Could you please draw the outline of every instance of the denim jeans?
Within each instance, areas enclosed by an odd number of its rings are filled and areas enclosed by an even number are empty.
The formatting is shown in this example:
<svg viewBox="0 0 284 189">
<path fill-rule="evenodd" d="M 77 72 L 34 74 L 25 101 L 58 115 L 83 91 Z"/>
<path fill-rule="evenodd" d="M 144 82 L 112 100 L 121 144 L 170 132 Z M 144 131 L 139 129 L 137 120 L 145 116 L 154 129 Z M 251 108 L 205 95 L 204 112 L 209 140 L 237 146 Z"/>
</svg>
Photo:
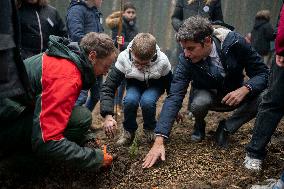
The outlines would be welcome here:
<svg viewBox="0 0 284 189">
<path fill-rule="evenodd" d="M 284 105 L 283 101 L 284 93 L 284 69 L 279 67 L 275 65 L 275 61 L 273 61 L 272 68 L 272 72 L 270 76 L 270 84 L 268 88 L 265 92 L 259 107 L 258 112 L 255 123 L 251 140 L 246 147 L 247 152 L 250 157 L 260 159 L 264 159 L 266 155 L 266 147 L 270 140 L 273 134 L 277 127 L 277 126 L 284 114 Z"/>
<path fill-rule="evenodd" d="M 238 107 L 231 107 L 227 105 L 221 104 L 221 100 L 224 95 L 217 94 L 217 90 L 211 90 L 193 89 L 193 99 L 191 105 L 191 110 L 195 118 L 196 124 L 201 124 L 205 122 L 204 120 L 209 110 L 220 112 L 232 111 L 235 110 L 233 114 L 225 122 L 225 129 L 231 134 L 235 133 L 241 126 L 249 121 L 254 118 L 257 112 L 257 107 L 259 103 L 259 97 L 256 97 L 244 100 Z"/>
<path fill-rule="evenodd" d="M 83 90 L 81 91 L 79 96 L 75 104 L 75 106 L 81 106 L 85 104 L 85 105 L 90 111 L 94 111 L 93 110 L 97 103 L 100 99 L 100 92 L 103 80 L 103 78 L 102 76 L 98 76 L 97 78 L 96 76 L 96 81 L 94 85 L 94 86 L 91 87 L 90 91 L 90 95 L 88 98 L 88 92 L 87 90 Z"/>
<path fill-rule="evenodd" d="M 140 106 L 142 110 L 142 114 L 144 122 L 144 129 L 150 130 L 154 130 L 154 129 L 156 125 L 156 103 L 161 95 L 163 94 L 163 90 L 159 88 L 155 87 L 151 87 L 146 89 L 142 89 L 136 86 L 128 86 L 127 89 L 126 94 L 123 105 L 124 105 L 124 121 L 123 123 L 124 129 L 132 133 L 136 131 L 138 127 L 136 120 L 138 107 Z"/>
<path fill-rule="evenodd" d="M 124 81 L 126 80 L 123 80 L 117 90 L 117 93 L 115 97 L 115 103 L 116 105 L 120 105 L 120 106 L 122 105 L 122 101 L 125 89 L 126 82 Z"/>
</svg>

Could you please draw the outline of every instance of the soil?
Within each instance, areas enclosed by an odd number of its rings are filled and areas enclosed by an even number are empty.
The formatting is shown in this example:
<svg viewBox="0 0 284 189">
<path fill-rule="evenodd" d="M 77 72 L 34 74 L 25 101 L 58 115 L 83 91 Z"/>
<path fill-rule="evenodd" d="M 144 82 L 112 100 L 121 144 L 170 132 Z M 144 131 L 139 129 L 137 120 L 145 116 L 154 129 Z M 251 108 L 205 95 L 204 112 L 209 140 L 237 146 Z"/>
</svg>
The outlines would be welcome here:
<svg viewBox="0 0 284 189">
<path fill-rule="evenodd" d="M 207 119 L 206 136 L 205 140 L 200 143 L 191 143 L 190 138 L 194 122 L 186 117 L 187 96 L 181 111 L 185 118 L 183 123 L 174 125 L 171 133 L 171 137 L 166 144 L 166 161 L 157 163 L 154 167 L 146 170 L 142 169 L 142 165 L 143 159 L 152 146 L 143 140 L 141 129 L 143 122 L 141 115 L 141 111 L 139 109 L 137 120 L 140 127 L 137 133 L 137 146 L 132 146 L 132 150 L 128 147 L 117 147 L 114 145 L 117 138 L 113 139 L 107 139 L 101 127 L 102 118 L 99 115 L 99 106 L 97 106 L 93 113 L 93 130 L 100 142 L 100 146 L 107 143 L 108 151 L 118 156 L 110 169 L 97 172 L 73 169 L 61 164 L 60 165 L 54 164 L 50 165 L 35 161 L 27 158 L 23 161 L 19 156 L 12 158 L 16 163 L 11 163 L 12 159 L 2 159 L 0 162 L 0 188 L 26 188 L 55 189 L 59 188 L 70 189 L 112 188 L 115 189 L 134 188 L 165 189 L 169 188 L 186 189 L 197 189 L 228 188 L 237 189 L 248 188 L 253 184 L 269 178 L 279 178 L 280 175 L 284 168 L 284 121 L 282 120 L 274 135 L 272 140 L 268 147 L 268 154 L 263 166 L 263 171 L 257 174 L 246 170 L 242 165 L 245 155 L 245 146 L 249 141 L 251 137 L 254 120 L 243 126 L 237 133 L 230 137 L 230 146 L 226 149 L 222 149 L 216 146 L 213 139 L 214 132 L 219 121 L 231 114 L 225 113 L 209 112 Z M 159 113 L 162 106 L 165 96 L 161 96 L 157 106 L 157 112 Z M 90 147 L 98 146 L 94 141 L 89 141 L 86 145 Z M 120 126 L 123 118 L 123 114 L 117 118 Z"/>
</svg>

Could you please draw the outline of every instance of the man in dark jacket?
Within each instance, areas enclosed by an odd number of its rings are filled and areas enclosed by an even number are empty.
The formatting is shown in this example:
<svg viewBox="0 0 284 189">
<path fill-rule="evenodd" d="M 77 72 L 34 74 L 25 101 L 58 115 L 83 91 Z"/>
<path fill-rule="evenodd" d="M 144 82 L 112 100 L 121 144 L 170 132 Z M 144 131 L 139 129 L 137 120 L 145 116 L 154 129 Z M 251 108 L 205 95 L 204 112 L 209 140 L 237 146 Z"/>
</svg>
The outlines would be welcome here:
<svg viewBox="0 0 284 189">
<path fill-rule="evenodd" d="M 62 37 L 67 36 L 66 28 L 57 10 L 53 7 L 48 4 L 47 0 L 40 0 L 31 2 L 27 0 L 18 0 L 19 11 L 19 15 L 21 27 L 21 36 L 23 40 L 21 42 L 21 52 L 23 59 L 25 59 L 40 53 L 44 52 L 47 48 L 49 36 L 52 35 L 60 36 Z"/>
<path fill-rule="evenodd" d="M 205 118 L 209 110 L 224 111 L 236 110 L 230 118 L 220 121 L 216 134 L 216 140 L 218 145 L 226 147 L 228 142 L 228 135 L 237 131 L 242 125 L 250 120 L 255 116 L 257 108 L 257 99 L 261 92 L 266 88 L 268 73 L 268 69 L 254 49 L 246 43 L 244 38 L 237 33 L 223 28 L 218 28 L 213 30 L 212 26 L 207 19 L 200 17 L 191 17 L 184 22 L 179 30 L 176 37 L 185 51 L 180 57 L 180 61 L 176 69 L 169 94 L 165 101 L 155 130 L 156 138 L 154 145 L 146 157 L 143 166 L 145 168 L 151 167 L 160 157 L 165 160 L 164 138 L 168 138 L 175 119 L 182 105 L 183 99 L 187 91 L 188 84 L 193 80 L 193 100 L 191 105 L 191 109 L 196 120 L 191 140 L 197 143 L 205 138 Z M 250 79 L 244 82 L 244 70 Z"/>
<path fill-rule="evenodd" d="M 112 162 L 108 160 L 109 154 L 103 154 L 102 150 L 98 149 L 93 149 L 79 146 L 84 139 L 84 137 L 92 122 L 91 112 L 87 108 L 79 106 L 73 107 L 81 89 L 89 89 L 95 81 L 95 76 L 106 74 L 116 56 L 116 49 L 112 40 L 108 35 L 91 32 L 82 39 L 79 47 L 77 43 L 70 43 L 69 40 L 55 36 L 50 37 L 49 45 L 46 52 L 32 57 L 25 60 L 25 64 L 26 68 L 32 88 L 32 100 L 15 98 L 11 99 L 7 98 L 0 101 L 0 118 L 1 122 L 0 133 L 0 149 L 14 152 L 14 149 L 28 151 L 32 151 L 40 157 L 50 160 L 66 161 L 68 163 L 83 168 L 98 168 L 104 165 L 108 165 Z"/>
<path fill-rule="evenodd" d="M 172 25 L 175 31 L 178 32 L 179 28 L 182 24 L 184 20 L 192 16 L 201 16 L 207 18 L 212 22 L 223 22 L 223 15 L 222 11 L 221 0 L 177 0 L 175 8 L 171 18 L 172 22 Z M 173 70 L 175 70 L 176 65 L 178 62 L 178 58 L 182 51 L 180 44 L 177 44 L 177 51 L 176 60 L 172 62 Z M 190 108 L 190 104 L 192 100 L 192 89 L 190 92 L 188 104 L 188 112 L 189 118 L 193 118 L 192 112 L 191 112 Z"/>
<path fill-rule="evenodd" d="M 0 14 L 0 99 L 8 97 L 16 96 L 26 94 L 26 95 L 30 92 L 30 87 L 28 77 L 22 60 L 20 54 L 20 39 L 19 22 L 15 2 L 14 0 L 6 0 L 4 1 L 0 1 L 0 5 L 1 9 Z"/>
<path fill-rule="evenodd" d="M 102 0 L 72 0 L 68 9 L 66 19 L 68 35 L 71 40 L 75 42 L 80 42 L 84 35 L 90 32 L 95 32 L 100 33 L 104 31 L 102 24 L 102 13 L 97 9 L 101 7 Z M 96 79 L 96 83 L 91 87 L 90 92 L 90 96 L 87 100 L 88 92 L 89 91 L 83 90 L 81 93 L 75 105 L 81 105 L 85 104 L 88 109 L 92 111 L 97 103 L 100 99 L 100 91 L 102 83 L 102 77 L 100 76 Z"/>
</svg>

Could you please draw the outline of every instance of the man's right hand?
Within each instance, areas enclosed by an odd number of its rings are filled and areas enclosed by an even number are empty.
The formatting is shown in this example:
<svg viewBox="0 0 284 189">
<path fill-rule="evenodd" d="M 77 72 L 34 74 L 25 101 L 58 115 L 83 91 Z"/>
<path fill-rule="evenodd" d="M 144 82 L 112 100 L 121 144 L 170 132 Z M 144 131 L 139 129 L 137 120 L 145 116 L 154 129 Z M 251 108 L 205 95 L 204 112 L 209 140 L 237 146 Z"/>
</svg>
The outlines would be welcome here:
<svg viewBox="0 0 284 189">
<path fill-rule="evenodd" d="M 104 123 L 103 121 L 103 125 L 105 132 L 105 133 L 108 137 L 112 137 L 113 138 L 117 129 L 117 122 L 113 119 L 112 115 L 107 115 L 105 118 Z"/>
<path fill-rule="evenodd" d="M 149 168 L 153 166 L 156 162 L 157 160 L 161 158 L 162 161 L 165 161 L 165 150 L 163 140 L 165 139 L 161 136 L 157 136 L 153 145 L 151 149 L 146 156 L 143 161 L 144 161 L 143 165 L 143 168 Z"/>
</svg>

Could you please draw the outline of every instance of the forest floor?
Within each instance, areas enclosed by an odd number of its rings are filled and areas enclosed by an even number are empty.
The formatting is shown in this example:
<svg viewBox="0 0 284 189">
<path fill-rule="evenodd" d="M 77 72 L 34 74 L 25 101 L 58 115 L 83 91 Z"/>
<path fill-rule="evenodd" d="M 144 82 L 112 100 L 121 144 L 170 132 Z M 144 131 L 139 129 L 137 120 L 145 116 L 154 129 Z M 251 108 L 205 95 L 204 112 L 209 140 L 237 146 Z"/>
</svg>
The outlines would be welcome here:
<svg viewBox="0 0 284 189">
<path fill-rule="evenodd" d="M 180 189 L 203 189 L 220 188 L 243 189 L 248 188 L 253 184 L 264 180 L 268 178 L 278 178 L 284 168 L 284 121 L 282 120 L 268 147 L 268 154 L 263 166 L 263 171 L 257 174 L 247 171 L 242 164 L 245 156 L 245 145 L 249 142 L 252 132 L 254 120 L 243 126 L 235 135 L 231 136 L 229 146 L 226 150 L 218 148 L 214 142 L 213 136 L 219 121 L 230 115 L 226 113 L 209 112 L 207 119 L 206 136 L 205 140 L 200 143 L 191 143 L 190 138 L 194 122 L 186 118 L 182 124 L 175 124 L 172 131 L 170 140 L 166 144 L 166 162 L 160 162 L 150 169 L 142 169 L 142 165 L 143 159 L 152 146 L 143 141 L 143 136 L 141 131 L 142 121 L 141 112 L 139 109 L 137 121 L 140 127 L 137 133 L 137 143 L 131 147 L 115 147 L 115 139 L 110 139 L 106 138 L 101 127 L 101 123 L 102 119 L 99 115 L 99 107 L 97 106 L 93 113 L 93 129 L 102 144 L 107 144 L 109 152 L 117 154 L 117 158 L 112 165 L 111 169 L 102 171 L 96 173 L 84 170 L 79 171 L 68 168 L 64 165 L 58 166 L 49 166 L 29 161 L 22 161 L 16 165 L 22 165 L 10 169 L 0 164 L 0 188 L 26 188 L 55 189 L 59 188 L 70 189 L 83 189 L 100 188 L 105 189 L 109 188 L 122 189 L 128 188 L 159 189 L 175 188 Z M 157 106 L 157 112 L 160 112 L 165 96 L 161 96 Z M 186 96 L 181 112 L 186 114 L 187 97 Z M 89 142 L 87 146 L 95 146 L 94 142 Z M 119 126 L 121 126 L 123 115 L 119 119 Z"/>
</svg>

